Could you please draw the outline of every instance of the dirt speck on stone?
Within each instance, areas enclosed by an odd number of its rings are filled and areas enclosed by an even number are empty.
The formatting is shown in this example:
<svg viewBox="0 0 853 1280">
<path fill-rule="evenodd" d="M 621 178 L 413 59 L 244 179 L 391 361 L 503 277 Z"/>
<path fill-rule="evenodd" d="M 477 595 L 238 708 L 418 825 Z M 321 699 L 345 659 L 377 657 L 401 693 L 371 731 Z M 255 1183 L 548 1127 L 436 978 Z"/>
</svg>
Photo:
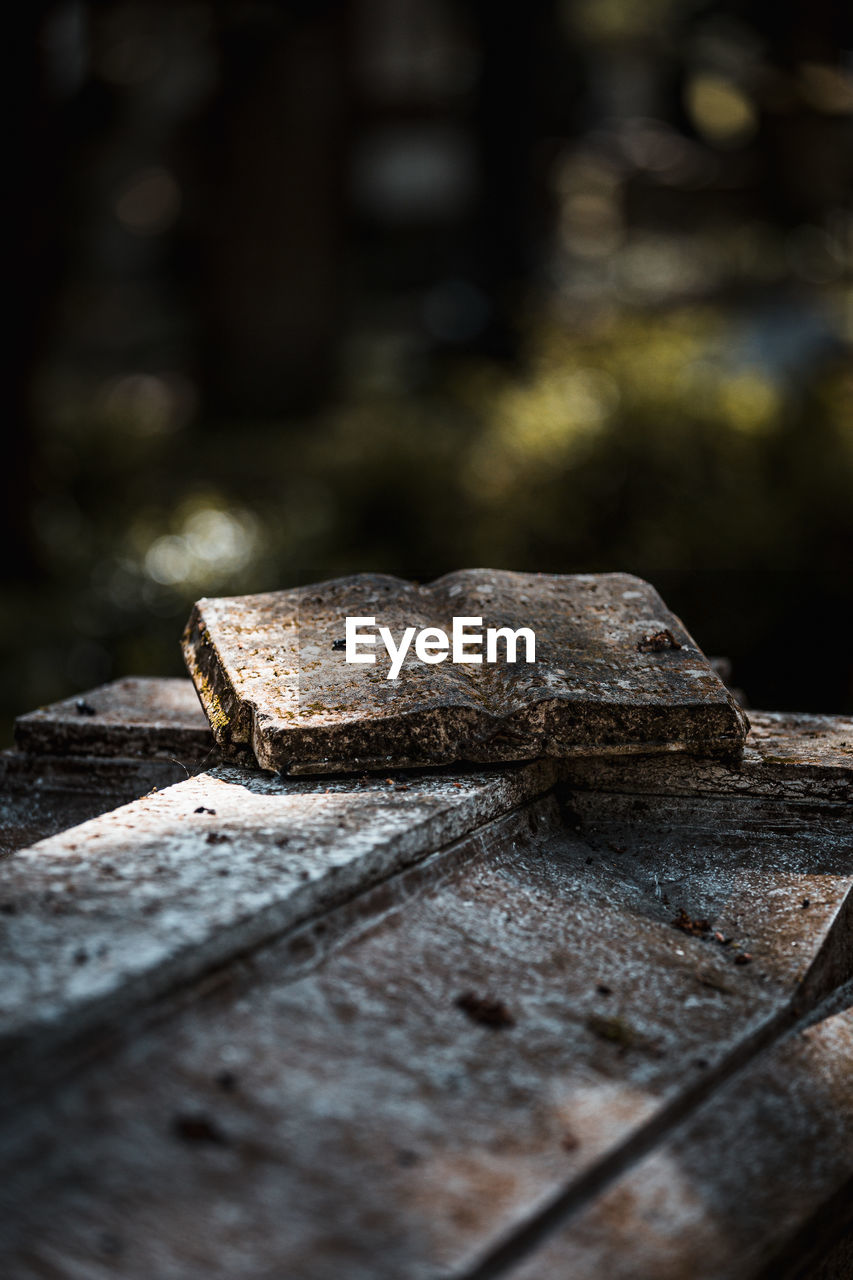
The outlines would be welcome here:
<svg viewBox="0 0 853 1280">
<path fill-rule="evenodd" d="M 624 1019 L 617 1016 L 611 1016 L 607 1017 L 593 1014 L 588 1018 L 586 1023 L 587 1029 L 600 1039 L 615 1044 L 623 1050 L 627 1050 L 635 1044 L 637 1039 L 635 1031 Z"/>
<path fill-rule="evenodd" d="M 676 928 L 692 936 L 705 937 L 710 933 L 711 925 L 706 919 L 692 919 L 682 906 L 671 923 Z"/>
<path fill-rule="evenodd" d="M 226 1145 L 227 1140 L 222 1130 L 211 1117 L 201 1112 L 179 1113 L 173 1118 L 172 1125 L 173 1134 L 178 1138 L 186 1142 Z"/>
<path fill-rule="evenodd" d="M 515 1025 L 515 1020 L 505 1004 L 500 1000 L 487 996 L 482 996 L 470 991 L 462 994 L 455 1001 L 456 1006 L 473 1022 L 492 1029 L 500 1029 Z"/>
</svg>

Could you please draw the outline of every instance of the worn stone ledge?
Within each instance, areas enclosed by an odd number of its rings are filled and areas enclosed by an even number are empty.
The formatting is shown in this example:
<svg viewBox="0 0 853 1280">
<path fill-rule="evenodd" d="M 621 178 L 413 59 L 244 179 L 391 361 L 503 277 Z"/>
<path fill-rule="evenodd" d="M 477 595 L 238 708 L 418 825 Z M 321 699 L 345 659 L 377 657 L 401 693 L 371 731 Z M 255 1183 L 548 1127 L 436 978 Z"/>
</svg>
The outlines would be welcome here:
<svg viewBox="0 0 853 1280">
<path fill-rule="evenodd" d="M 60 757 L 69 754 L 87 757 L 121 757 L 168 760 L 175 756 L 187 762 L 200 760 L 213 746 L 209 727 L 191 684 L 182 678 L 152 678 L 130 677 L 117 680 L 84 693 L 18 717 L 15 726 L 15 744 L 19 752 L 40 756 Z"/>
<path fill-rule="evenodd" d="M 166 678 L 130 678 L 116 681 L 20 717 L 16 723 L 17 748 L 0 752 L 0 857 L 138 798 L 152 790 L 167 787 L 216 762 L 216 749 L 190 681 Z"/>
<path fill-rule="evenodd" d="M 8 750 L 0 753 L 0 791 L 25 796 L 50 793 L 79 797 L 84 793 L 113 799 L 113 807 L 130 802 L 151 790 L 170 786 L 191 776 L 197 762 L 190 758 L 186 762 L 176 759 L 92 756 L 73 754 L 53 756 Z M 57 797 L 57 807 L 63 802 Z"/>
<path fill-rule="evenodd" d="M 2 892 L 9 908 L 24 914 L 27 902 L 37 906 L 32 946 L 43 962 L 32 967 L 45 977 L 52 966 L 54 984 L 83 992 L 104 969 L 118 992 L 123 971 L 94 957 L 97 947 L 130 951 L 138 945 L 136 982 L 144 982 L 145 971 L 169 963 L 170 949 L 151 952 L 151 937 L 162 931 L 161 918 L 171 912 L 194 927 L 188 937 L 173 936 L 176 949 L 196 943 L 202 948 L 197 960 L 189 960 L 188 973 L 209 962 L 203 949 L 213 932 L 242 918 L 244 878 L 251 886 L 263 848 L 271 843 L 272 826 L 257 834 L 263 803 L 271 803 L 275 823 L 283 821 L 282 849 L 297 826 L 302 828 L 299 847 L 307 848 L 316 825 L 318 794 L 334 795 L 339 829 L 325 830 L 315 849 L 314 868 L 324 865 L 339 834 L 345 847 L 352 844 L 353 828 L 364 823 L 363 851 L 376 836 L 374 802 L 383 806 L 397 831 L 425 817 L 414 801 L 436 787 L 431 803 L 441 794 L 448 798 L 452 810 L 461 790 L 468 796 L 493 794 L 499 778 L 527 778 L 497 805 L 512 806 L 546 787 L 553 775 L 545 765 L 480 774 L 444 775 L 395 782 L 338 780 L 327 784 L 286 782 L 249 772 L 234 792 L 235 771 L 215 771 L 104 819 L 31 854 L 5 876 Z M 607 784 L 615 790 L 606 802 L 596 797 L 607 785 L 586 793 L 573 776 L 569 807 L 576 821 L 599 823 L 607 813 L 615 842 L 637 818 L 636 792 L 652 796 L 668 788 L 677 796 L 680 788 L 722 803 L 704 812 L 691 802 L 683 812 L 687 822 L 705 821 L 707 827 L 732 828 L 731 801 L 740 796 L 739 820 L 750 831 L 808 823 L 814 836 L 823 832 L 829 847 L 844 841 L 843 804 L 847 784 L 846 721 L 825 717 L 780 717 L 757 715 L 757 732 L 771 731 L 773 784 L 767 787 L 759 748 L 749 748 L 743 770 L 735 772 L 696 761 L 671 784 L 670 771 L 654 760 L 623 762 L 606 772 Z M 29 831 L 38 836 L 42 822 L 47 829 L 89 816 L 86 806 L 105 802 L 87 797 L 82 808 L 69 797 L 35 794 L 32 803 L 15 809 L 7 793 L 4 804 L 19 825 L 13 836 Z M 263 910 L 282 911 L 282 902 L 298 899 L 298 885 L 268 882 L 279 876 L 274 861 L 265 882 L 266 900 L 258 899 L 261 918 L 255 926 L 248 915 L 238 934 L 262 938 L 271 925 L 263 920 Z M 57 760 L 68 775 L 112 778 L 110 761 L 98 756 L 87 760 L 70 755 L 41 761 L 51 785 L 57 782 Z M 190 794 L 202 808 L 217 808 L 223 779 L 231 778 L 229 794 L 244 794 L 239 813 L 197 817 L 186 810 Z M 7 1001 L 30 1016 L 41 1004 L 34 988 L 16 978 L 7 990 Z M 836 800 L 835 808 L 822 808 L 819 828 L 814 792 Z M 472 803 L 470 822 L 486 821 L 489 810 Z M 181 854 L 172 865 L 158 854 L 176 844 Z M 662 864 L 647 870 L 667 883 Z M 208 901 L 219 900 L 220 912 L 207 912 Z M 756 919 L 762 914 L 760 897 L 752 902 Z M 98 868 L 116 860 L 116 865 L 103 877 Z M 73 960 L 78 951 L 87 953 L 79 968 Z M 241 944 L 222 940 L 223 953 Z M 799 802 L 813 805 L 810 812 L 790 806 Z M 20 757 L 37 769 L 40 757 Z M 581 773 L 588 787 L 594 773 Z M 285 857 L 280 867 L 295 870 Z M 201 885 L 202 898 L 192 898 Z M 808 784 L 800 778 L 808 770 Z"/>
<path fill-rule="evenodd" d="M 26 850 L 0 867 L 0 921 L 9 958 L 0 988 L 7 1112 L 0 1149 L 0 1271 L 20 1276 L 190 1280 L 298 1274 L 301 1280 L 420 1280 L 474 1275 L 483 1258 L 510 1275 L 502 1249 L 559 1196 L 571 1207 L 556 1236 L 527 1243 L 521 1261 L 531 1276 L 633 1278 L 635 1256 L 660 1280 L 754 1280 L 813 1219 L 833 1206 L 853 1142 L 849 1095 L 849 1013 L 820 1013 L 853 980 L 853 856 L 849 798 L 848 719 L 760 715 L 741 770 L 682 761 L 622 760 L 593 788 L 580 775 L 548 793 L 557 774 L 552 764 L 305 782 L 224 765 Z M 815 1048 L 798 1057 L 784 1031 L 796 1017 L 817 1018 Z M 92 1059 L 65 1056 L 77 1035 Z M 38 1104 L 15 1105 L 37 1086 Z M 691 928 L 673 927 L 683 908 Z"/>
<path fill-rule="evenodd" d="M 572 788 L 605 792 L 626 792 L 686 795 L 762 796 L 785 803 L 853 805 L 853 721 L 850 717 L 749 711 L 751 726 L 740 762 L 671 756 L 664 758 L 649 756 L 622 759 L 604 758 L 566 761 L 561 764 L 561 776 Z"/>
<path fill-rule="evenodd" d="M 202 760 L 211 763 L 211 737 L 189 680 L 138 678 L 108 685 L 35 712 L 29 750 L 0 752 L 0 787 L 9 790 L 90 790 L 120 795 L 123 802 L 154 787 L 167 785 L 198 769 Z M 853 803 L 853 721 L 849 717 L 754 711 L 742 758 L 737 763 L 672 753 L 661 756 L 640 753 L 566 760 L 561 774 L 573 787 L 606 791 L 646 791 L 670 794 L 764 795 L 786 801 Z M 111 708 L 111 718 L 82 716 L 72 710 L 77 701 Z M 135 735 L 138 749 L 132 757 L 113 753 L 116 736 L 130 738 Z"/>
</svg>

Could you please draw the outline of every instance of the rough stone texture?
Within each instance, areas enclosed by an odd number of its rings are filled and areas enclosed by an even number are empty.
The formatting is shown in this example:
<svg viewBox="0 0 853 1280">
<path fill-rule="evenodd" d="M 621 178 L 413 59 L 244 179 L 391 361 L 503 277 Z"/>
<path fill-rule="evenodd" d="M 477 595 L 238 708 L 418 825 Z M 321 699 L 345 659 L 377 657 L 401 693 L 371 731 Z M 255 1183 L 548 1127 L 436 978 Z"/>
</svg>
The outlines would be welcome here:
<svg viewBox="0 0 853 1280">
<path fill-rule="evenodd" d="M 834 1242 L 853 1201 L 850 1001 L 853 996 L 853 851 L 848 720 L 756 715 L 741 769 L 715 761 L 644 757 L 309 781 L 222 766 L 28 849 L 0 865 L 2 1056 L 0 1134 L 0 1274 L 22 1279 L 220 1280 L 416 1280 L 502 1276 L 685 1280 L 788 1280 L 787 1265 L 840 1256 Z M 107 756 L 76 756 L 44 756 L 44 777 L 80 775 Z"/>
<path fill-rule="evenodd" d="M 25 788 L 9 787 L 8 776 L 0 791 L 0 860 L 25 847 L 107 811 L 131 797 L 110 791 L 36 789 L 29 793 Z M 0 760 L 0 770 L 8 762 Z M 135 788 L 135 795 L 139 794 L 141 788 Z"/>
<path fill-rule="evenodd" d="M 191 682 L 185 679 L 132 678 L 119 680 L 20 717 L 16 723 L 16 748 L 0 752 L 0 857 L 186 777 L 212 761 L 217 751 Z"/>
<path fill-rule="evenodd" d="M 830 1238 L 853 1228 L 853 1012 L 849 1011 L 790 1036 L 734 1079 L 653 1152 L 569 1222 L 521 1268 L 511 1268 L 516 1280 L 635 1280 L 640 1275 L 662 1280 L 753 1280 L 794 1280 L 815 1260 L 823 1232 Z M 850 1280 L 853 1257 L 849 1248 L 835 1252 L 838 1266 L 822 1273 L 825 1280 Z"/>
<path fill-rule="evenodd" d="M 391 779 L 337 782 L 286 781 L 255 771 L 222 767 L 143 798 L 22 851 L 5 863 L 0 884 L 5 954 L 0 989 L 0 1053 L 25 1081 L 32 1061 L 45 1058 L 50 1044 L 62 1042 L 288 929 L 445 846 L 545 790 L 553 783 L 553 768 L 546 762 L 467 774 L 430 774 L 401 784 Z"/>
<path fill-rule="evenodd" d="M 283 781 L 255 772 L 223 767 L 136 802 L 21 854 L 2 877 L 3 905 L 17 914 L 9 920 L 8 939 L 13 949 L 0 997 L 6 1036 L 24 1044 L 50 1030 L 67 1037 L 91 1019 L 104 1021 L 113 1005 L 148 999 L 156 990 L 277 933 L 324 905 L 362 890 L 376 879 L 442 846 L 546 789 L 555 776 L 547 764 L 472 773 L 431 773 L 388 780 Z M 634 773 L 644 762 L 630 761 L 623 779 L 624 794 L 606 798 L 573 786 L 565 802 L 570 819 L 610 831 L 600 842 L 621 848 L 638 820 L 650 825 L 653 814 L 669 814 L 669 825 L 645 862 L 646 882 L 673 899 L 685 873 L 684 832 L 697 822 L 722 831 L 730 825 L 733 799 L 725 772 L 717 772 L 718 793 L 663 801 L 651 787 L 643 797 Z M 813 738 L 807 763 L 796 745 L 798 722 L 790 717 L 775 739 L 775 748 L 797 763 L 779 766 L 772 797 L 743 796 L 737 812 L 749 839 L 790 848 L 792 825 L 797 839 L 822 841 L 826 853 L 846 841 L 845 807 L 801 808 L 800 769 L 808 766 L 814 785 L 837 797 L 840 789 L 829 781 L 846 770 L 845 758 L 832 745 L 844 730 L 824 723 L 825 737 Z M 765 871 L 744 866 L 729 854 L 720 873 L 737 872 L 741 903 L 752 919 L 753 937 L 766 928 L 771 944 L 783 937 L 775 895 L 765 905 Z M 808 923 L 834 919 L 838 895 L 818 893 Z M 788 916 L 795 969 L 785 980 L 792 984 L 806 957 L 797 950 L 801 916 Z M 784 869 L 798 877 L 811 857 L 795 843 Z M 709 914 L 705 890 L 683 903 L 695 917 Z M 843 964 L 830 948 L 823 955 L 827 966 Z M 813 718 L 804 718 L 805 733 L 813 734 Z M 63 826 L 79 812 L 71 806 Z"/>
<path fill-rule="evenodd" d="M 184 656 L 219 746 L 243 757 L 249 747 L 262 768 L 295 774 L 380 769 L 465 761 L 492 762 L 540 757 L 641 752 L 739 753 L 748 727 L 745 716 L 688 633 L 647 583 L 625 574 L 553 576 L 471 569 L 451 574 L 425 587 L 382 575 L 361 575 L 285 592 L 197 602 L 183 637 Z M 379 644 L 376 666 L 347 664 L 341 647 L 345 616 L 374 616 L 398 638 L 405 626 L 450 628 L 453 616 L 482 616 L 484 626 L 533 627 L 537 641 L 536 664 L 426 665 L 409 653 L 397 681 L 385 680 L 389 660 Z"/>
<path fill-rule="evenodd" d="M 560 815 L 553 797 L 499 821 L 465 860 L 435 858 L 375 887 L 341 924 L 334 913 L 217 974 L 172 1011 L 11 1117 L 2 1142 L 0 1257 L 15 1277 L 139 1277 L 331 1280 L 411 1280 L 476 1274 L 480 1263 L 556 1200 L 581 1208 L 675 1139 L 678 1125 L 706 1113 L 705 1138 L 678 1150 L 703 1190 L 688 1206 L 717 1240 L 716 1266 L 729 1229 L 714 1210 L 737 1215 L 736 1178 L 713 1134 L 721 1128 L 736 1146 L 753 1235 L 772 1241 L 805 1178 L 802 1212 L 824 1205 L 844 1182 L 843 1146 L 853 1150 L 853 1114 L 844 1091 L 847 1043 L 837 1039 L 809 1097 L 807 1069 L 797 1084 L 799 1118 L 773 1133 L 784 1100 L 775 1094 L 765 1119 L 766 1077 L 760 1076 L 738 1112 L 743 1132 L 728 1125 L 731 1081 L 783 1037 L 795 1016 L 790 1004 L 833 933 L 853 870 L 848 826 L 827 815 L 809 828 L 751 798 L 706 800 L 694 811 L 689 798 L 651 797 L 645 811 L 614 809 L 614 796 Z M 350 784 L 296 784 L 267 779 L 261 795 L 271 806 L 264 825 L 273 836 L 272 804 L 286 787 L 306 806 L 351 804 Z M 684 1269 L 631 1271 L 631 1234 L 622 1233 L 621 1273 L 590 1264 L 589 1275 L 706 1276 L 687 1240 Z M 665 1242 L 667 1211 L 680 1235 L 685 1224 L 678 1195 L 646 1229 Z M 825 1160 L 801 1147 L 810 1122 L 819 1136 L 837 1130 Z M 708 933 L 687 933 L 672 924 L 680 906 L 709 920 Z M 200 869 L 183 884 L 206 916 L 209 901 Z M 213 789 L 219 822 L 230 785 L 223 775 Z M 752 1168 L 774 1173 L 760 1193 L 748 1185 Z M 536 1263 L 531 1276 L 571 1275 Z M 730 1236 L 735 1251 L 744 1234 L 736 1218 Z M 389 783 L 388 815 L 402 800 Z M 87 871 L 76 868 L 84 896 L 89 894 Z M 741 966 L 735 942 L 754 959 Z M 499 1260 L 487 1274 L 507 1274 Z"/>
<path fill-rule="evenodd" d="M 766 796 L 790 804 L 798 800 L 809 806 L 828 804 L 844 808 L 853 805 L 853 720 L 847 717 L 750 711 L 750 728 L 741 759 L 735 763 L 674 756 L 619 759 L 600 758 L 568 761 L 562 767 L 562 775 L 573 788 L 598 791 L 693 795 L 706 794 Z"/>
<path fill-rule="evenodd" d="M 147 679 L 134 677 L 117 680 L 77 696 L 18 717 L 15 726 L 15 744 L 19 751 L 44 756 L 59 756 L 70 753 L 83 756 L 138 757 L 149 759 L 168 759 L 174 756 L 203 756 L 212 746 L 208 725 L 191 690 L 184 679 Z"/>
</svg>

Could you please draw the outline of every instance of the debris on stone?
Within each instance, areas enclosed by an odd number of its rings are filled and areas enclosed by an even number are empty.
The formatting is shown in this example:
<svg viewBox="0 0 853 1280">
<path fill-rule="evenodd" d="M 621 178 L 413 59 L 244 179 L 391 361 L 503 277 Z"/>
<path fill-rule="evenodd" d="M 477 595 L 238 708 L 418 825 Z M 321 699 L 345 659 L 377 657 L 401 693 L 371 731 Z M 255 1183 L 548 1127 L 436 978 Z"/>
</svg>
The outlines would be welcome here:
<svg viewBox="0 0 853 1280">
<path fill-rule="evenodd" d="M 676 639 L 669 628 L 665 628 L 657 632 L 646 634 L 637 644 L 637 651 L 644 653 L 661 652 L 668 649 L 679 650 L 684 646 Z"/>
<path fill-rule="evenodd" d="M 172 1127 L 174 1135 L 186 1142 L 225 1145 L 228 1141 L 219 1126 L 209 1117 L 203 1113 L 182 1113 L 174 1117 Z"/>
<path fill-rule="evenodd" d="M 698 937 L 705 937 L 710 933 L 711 927 L 709 922 L 704 919 L 692 919 L 682 906 L 676 916 L 671 922 L 674 927 L 690 935 Z"/>
<path fill-rule="evenodd" d="M 472 1021 L 480 1025 L 494 1029 L 499 1029 L 514 1026 L 515 1020 L 503 1001 L 487 996 L 480 996 L 470 991 L 459 996 L 455 1002 L 456 1006 Z"/>
<path fill-rule="evenodd" d="M 214 745 L 197 697 L 186 679 L 126 677 L 17 717 L 15 724 L 15 746 L 18 751 L 54 757 L 82 756 L 114 759 L 125 758 L 170 761 L 176 757 L 195 765 Z"/>
</svg>

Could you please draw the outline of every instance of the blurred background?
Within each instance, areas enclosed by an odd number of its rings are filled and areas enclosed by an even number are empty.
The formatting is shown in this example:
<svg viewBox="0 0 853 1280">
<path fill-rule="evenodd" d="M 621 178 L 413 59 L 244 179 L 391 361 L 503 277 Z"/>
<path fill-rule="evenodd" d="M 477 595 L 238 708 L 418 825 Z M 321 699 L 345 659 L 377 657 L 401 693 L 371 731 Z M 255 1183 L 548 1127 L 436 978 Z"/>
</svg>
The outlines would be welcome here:
<svg viewBox="0 0 853 1280">
<path fill-rule="evenodd" d="M 368 568 L 425 579 L 465 565 L 549 571 L 631 570 L 651 579 L 709 653 L 726 655 L 754 707 L 853 711 L 853 373 L 851 369 L 853 10 L 832 0 L 718 3 L 713 0 L 199 0 L 65 0 L 17 7 L 10 171 L 8 434 L 4 453 L 1 735 L 8 740 L 12 715 L 121 674 L 181 674 L 178 635 L 195 597 L 276 588 Z"/>
</svg>

